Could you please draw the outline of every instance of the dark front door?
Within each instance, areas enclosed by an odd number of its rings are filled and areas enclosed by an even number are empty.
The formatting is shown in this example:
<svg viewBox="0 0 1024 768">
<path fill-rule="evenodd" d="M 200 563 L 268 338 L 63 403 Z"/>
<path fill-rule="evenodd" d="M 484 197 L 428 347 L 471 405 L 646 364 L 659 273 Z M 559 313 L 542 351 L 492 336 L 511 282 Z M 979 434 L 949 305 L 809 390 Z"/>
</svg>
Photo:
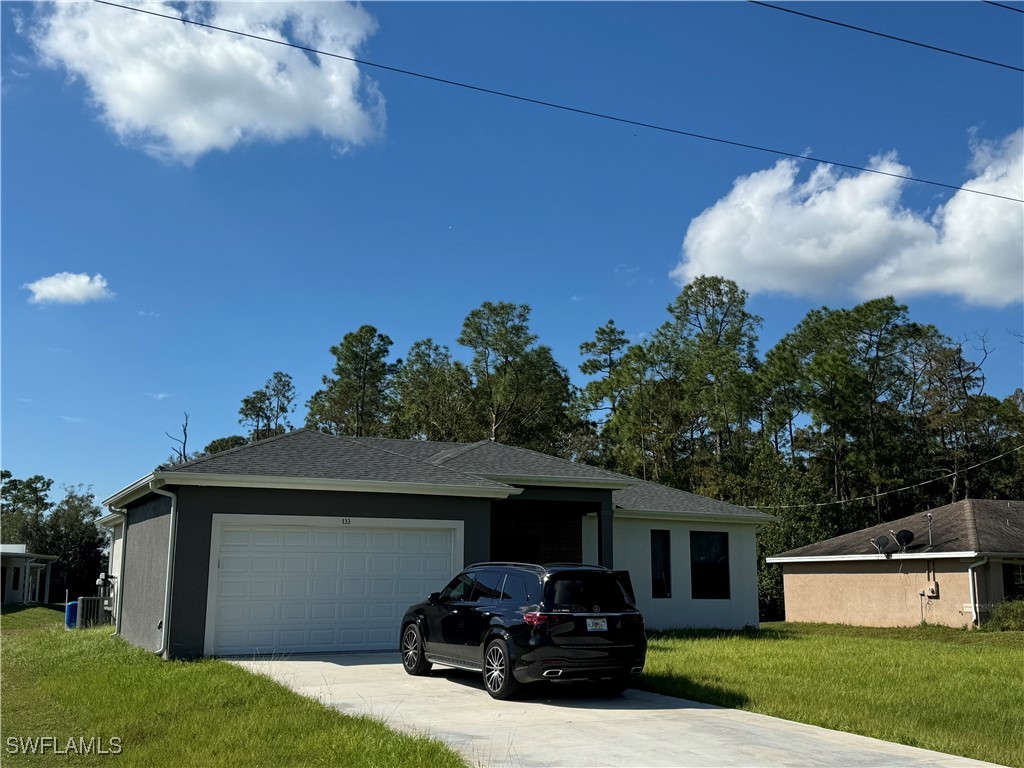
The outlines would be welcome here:
<svg viewBox="0 0 1024 768">
<path fill-rule="evenodd" d="M 582 561 L 582 519 L 584 512 L 578 505 L 534 502 L 497 502 L 492 505 L 491 530 L 491 560 L 544 564 L 560 562 L 575 563 Z"/>
<path fill-rule="evenodd" d="M 3 565 L 0 569 L 0 604 L 6 603 L 7 572 L 7 567 Z"/>
</svg>

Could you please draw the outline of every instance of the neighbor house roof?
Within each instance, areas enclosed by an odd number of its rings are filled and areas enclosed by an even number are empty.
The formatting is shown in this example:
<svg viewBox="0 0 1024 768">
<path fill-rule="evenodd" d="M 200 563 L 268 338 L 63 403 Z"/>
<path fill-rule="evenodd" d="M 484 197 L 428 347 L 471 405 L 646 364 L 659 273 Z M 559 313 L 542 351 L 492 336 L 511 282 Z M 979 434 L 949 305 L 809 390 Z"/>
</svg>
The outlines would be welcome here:
<svg viewBox="0 0 1024 768">
<path fill-rule="evenodd" d="M 766 559 L 770 563 L 834 560 L 860 560 L 890 557 L 905 558 L 968 557 L 991 554 L 1011 554 L 1024 557 L 1024 501 L 966 499 L 923 513 L 919 513 L 788 551 Z M 902 530 L 910 531 L 914 538 L 907 547 L 901 549 L 894 535 Z M 881 552 L 871 541 L 879 542 L 880 535 L 889 539 Z M 929 544 L 929 521 L 927 515 L 931 515 L 931 535 Z"/>
<path fill-rule="evenodd" d="M 5 556 L 12 556 L 29 559 L 48 560 L 56 560 L 59 556 L 32 553 L 27 551 L 27 545 L 23 544 L 0 544 L 0 555 Z"/>
</svg>

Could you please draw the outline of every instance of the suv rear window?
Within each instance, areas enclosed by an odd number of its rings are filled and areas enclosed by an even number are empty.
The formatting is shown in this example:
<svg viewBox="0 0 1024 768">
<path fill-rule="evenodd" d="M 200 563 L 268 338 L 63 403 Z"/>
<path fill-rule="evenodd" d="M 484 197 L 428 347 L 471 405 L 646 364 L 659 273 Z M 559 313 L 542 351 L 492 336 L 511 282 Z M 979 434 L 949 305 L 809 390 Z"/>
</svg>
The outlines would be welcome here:
<svg viewBox="0 0 1024 768">
<path fill-rule="evenodd" d="M 589 573 L 575 573 L 555 574 L 549 577 L 545 586 L 545 607 L 551 611 L 592 612 L 617 612 L 634 610 L 616 576 L 612 573 L 593 572 Z"/>
</svg>

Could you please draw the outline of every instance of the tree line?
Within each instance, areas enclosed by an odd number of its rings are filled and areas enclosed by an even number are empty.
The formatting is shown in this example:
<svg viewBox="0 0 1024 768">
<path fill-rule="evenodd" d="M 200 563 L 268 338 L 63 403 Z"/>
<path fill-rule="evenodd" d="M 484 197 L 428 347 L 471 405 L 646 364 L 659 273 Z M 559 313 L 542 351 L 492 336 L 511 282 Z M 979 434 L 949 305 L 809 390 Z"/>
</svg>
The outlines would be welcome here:
<svg viewBox="0 0 1024 768">
<path fill-rule="evenodd" d="M 781 578 L 776 568 L 764 566 L 763 556 L 968 497 L 1024 498 L 1024 451 L 1011 452 L 1024 443 L 1024 390 L 1000 400 L 986 393 L 983 366 L 988 353 L 984 336 L 971 344 L 945 336 L 932 325 L 917 323 L 893 297 L 874 299 L 848 309 L 816 308 L 762 356 L 757 350 L 763 319 L 747 310 L 748 294 L 728 279 L 705 275 L 686 286 L 668 308 L 664 324 L 642 341 L 632 342 L 611 319 L 579 346 L 586 386 L 574 387 L 566 370 L 531 330 L 529 305 L 487 301 L 469 313 L 455 342 L 466 351 L 467 363 L 430 337 L 415 342 L 403 358 L 392 358 L 392 340 L 372 325 L 362 325 L 329 349 L 334 363 L 306 404 L 305 426 L 333 434 L 465 442 L 489 439 L 569 458 L 737 504 L 761 508 L 781 518 L 759 532 L 761 596 L 764 615 L 776 615 L 781 605 Z M 208 453 L 291 430 L 297 397 L 290 375 L 280 371 L 242 401 L 238 419 L 247 432 L 211 442 Z"/>
</svg>

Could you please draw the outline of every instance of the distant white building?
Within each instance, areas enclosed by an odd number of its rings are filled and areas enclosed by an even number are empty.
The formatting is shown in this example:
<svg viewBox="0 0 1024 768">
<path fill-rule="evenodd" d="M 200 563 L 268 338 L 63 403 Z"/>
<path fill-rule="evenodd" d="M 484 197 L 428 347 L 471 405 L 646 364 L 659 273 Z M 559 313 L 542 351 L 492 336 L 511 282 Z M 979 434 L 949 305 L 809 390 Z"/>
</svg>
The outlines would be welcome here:
<svg viewBox="0 0 1024 768">
<path fill-rule="evenodd" d="M 0 544 L 0 604 L 48 603 L 52 562 L 58 559 L 56 555 L 29 553 L 25 544 Z"/>
</svg>

